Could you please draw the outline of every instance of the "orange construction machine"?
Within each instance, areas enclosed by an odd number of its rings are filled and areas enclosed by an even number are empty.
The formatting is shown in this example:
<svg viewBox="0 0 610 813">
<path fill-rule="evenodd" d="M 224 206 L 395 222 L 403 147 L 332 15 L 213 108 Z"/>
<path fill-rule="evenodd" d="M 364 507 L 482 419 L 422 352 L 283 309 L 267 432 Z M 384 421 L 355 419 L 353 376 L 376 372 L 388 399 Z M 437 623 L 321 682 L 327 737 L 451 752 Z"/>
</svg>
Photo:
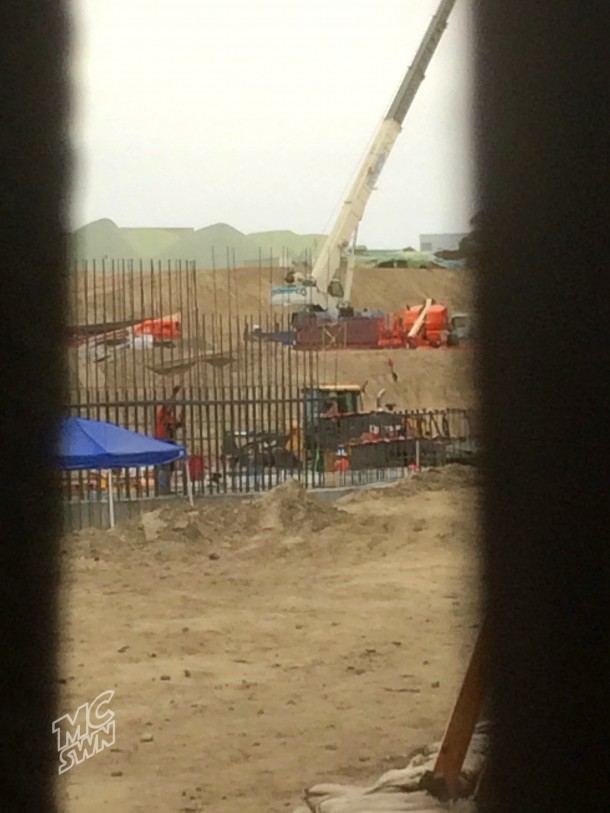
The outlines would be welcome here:
<svg viewBox="0 0 610 813">
<path fill-rule="evenodd" d="M 148 335 L 153 337 L 155 341 L 161 342 L 176 339 L 180 339 L 182 334 L 181 329 L 181 325 L 180 314 L 173 314 L 170 316 L 166 316 L 158 318 L 147 319 L 133 326 L 132 330 L 134 336 L 143 336 Z"/>
<path fill-rule="evenodd" d="M 421 347 L 437 348 L 446 345 L 450 327 L 448 307 L 437 303 L 428 298 L 423 305 L 407 307 L 404 311 L 394 314 L 390 322 L 381 327 L 378 342 L 379 347 L 395 348 L 406 347 L 414 348 Z"/>
<path fill-rule="evenodd" d="M 475 321 L 470 313 L 460 313 L 450 316 L 448 307 L 431 299 L 426 299 L 424 303 L 416 306 L 406 306 L 404 310 L 389 315 L 378 312 L 365 312 L 332 320 L 318 313 L 294 314 L 292 333 L 266 334 L 274 340 L 300 348 L 315 347 L 327 350 L 331 349 L 426 348 L 452 348 L 470 346 L 475 339 Z"/>
</svg>

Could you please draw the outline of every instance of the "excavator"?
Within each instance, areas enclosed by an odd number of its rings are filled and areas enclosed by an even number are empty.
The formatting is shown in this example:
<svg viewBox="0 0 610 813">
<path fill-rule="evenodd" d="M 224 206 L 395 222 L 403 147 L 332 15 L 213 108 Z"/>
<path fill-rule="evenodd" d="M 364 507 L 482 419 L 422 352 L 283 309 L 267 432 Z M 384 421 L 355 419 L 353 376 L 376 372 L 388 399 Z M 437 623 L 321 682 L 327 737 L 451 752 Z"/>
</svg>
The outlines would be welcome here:
<svg viewBox="0 0 610 813">
<path fill-rule="evenodd" d="M 241 430 L 225 432 L 222 443 L 222 453 L 229 470 L 235 473 L 253 473 L 266 467 L 296 471 L 304 467 L 320 472 L 331 472 L 338 450 L 343 450 L 349 458 L 351 470 L 402 468 L 414 462 L 421 466 L 437 466 L 449 462 L 469 462 L 472 455 L 468 445 L 471 432 L 469 413 L 465 410 L 430 411 L 426 410 L 396 411 L 396 404 L 385 402 L 385 387 L 375 394 L 375 406 L 364 407 L 366 384 L 333 383 L 303 388 L 301 409 L 296 409 L 292 422 L 275 431 Z"/>
<path fill-rule="evenodd" d="M 442 0 L 430 23 L 413 61 L 409 67 L 388 111 L 378 128 L 369 150 L 333 227 L 313 265 L 311 274 L 306 276 L 291 273 L 287 280 L 288 285 L 271 288 L 271 305 L 298 306 L 314 312 L 326 311 L 333 316 L 352 316 L 351 295 L 358 227 L 363 217 L 366 206 L 402 128 L 402 124 L 425 77 L 425 73 L 436 50 L 456 0 Z"/>
</svg>

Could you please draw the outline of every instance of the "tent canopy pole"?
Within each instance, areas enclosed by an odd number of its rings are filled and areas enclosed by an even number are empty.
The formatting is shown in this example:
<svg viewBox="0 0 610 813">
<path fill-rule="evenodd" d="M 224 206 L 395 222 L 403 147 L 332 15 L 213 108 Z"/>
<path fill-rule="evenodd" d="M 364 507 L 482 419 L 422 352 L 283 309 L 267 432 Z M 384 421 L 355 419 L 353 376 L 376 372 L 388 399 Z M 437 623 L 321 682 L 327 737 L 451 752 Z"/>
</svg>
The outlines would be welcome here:
<svg viewBox="0 0 610 813">
<path fill-rule="evenodd" d="M 108 491 L 108 499 L 109 521 L 110 527 L 111 529 L 115 527 L 114 497 L 113 478 L 112 470 L 108 468 L 108 477 L 107 481 Z"/>
</svg>

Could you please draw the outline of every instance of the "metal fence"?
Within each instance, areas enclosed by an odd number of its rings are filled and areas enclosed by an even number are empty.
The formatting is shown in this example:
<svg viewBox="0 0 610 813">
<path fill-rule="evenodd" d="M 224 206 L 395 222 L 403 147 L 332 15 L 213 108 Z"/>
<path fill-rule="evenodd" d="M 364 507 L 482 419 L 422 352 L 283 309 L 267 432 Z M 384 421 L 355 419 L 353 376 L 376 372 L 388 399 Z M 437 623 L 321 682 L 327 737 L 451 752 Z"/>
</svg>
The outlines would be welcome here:
<svg viewBox="0 0 610 813">
<path fill-rule="evenodd" d="M 471 414 L 464 410 L 355 413 L 312 421 L 306 396 L 316 385 L 290 383 L 283 386 L 245 385 L 241 388 L 188 388 L 175 398 L 139 398 L 118 391 L 109 397 L 71 403 L 71 414 L 105 419 L 147 434 L 156 434 L 160 414 L 169 410 L 177 417 L 176 441 L 187 445 L 188 461 L 158 468 L 124 469 L 113 474 L 114 504 L 139 503 L 186 495 L 188 479 L 195 497 L 261 493 L 292 477 L 308 488 L 353 487 L 394 480 L 423 467 L 474 461 L 477 449 Z M 99 504 L 107 503 L 109 483 L 104 472 L 90 471 L 64 474 L 65 498 L 81 506 L 81 519 L 77 524 L 97 524 L 102 522 Z"/>
<path fill-rule="evenodd" d="M 106 260 L 81 263 L 72 269 L 68 281 L 70 320 L 67 338 L 70 388 L 89 391 L 161 389 L 171 379 L 178 377 L 181 383 L 193 387 L 218 386 L 220 374 L 230 365 L 241 339 L 237 324 L 244 330 L 247 322 L 250 330 L 259 325 L 267 334 L 289 326 L 285 311 L 273 315 L 268 302 L 270 286 L 282 271 L 262 264 L 255 268 L 234 268 L 227 257 L 227 267 L 200 271 L 189 261 L 168 263 Z M 252 299 L 253 289 L 259 294 Z M 249 285 L 239 285 L 246 279 Z"/>
<path fill-rule="evenodd" d="M 363 412 L 359 410 L 333 417 L 323 417 L 321 385 L 337 378 L 328 368 L 329 356 L 316 349 L 298 349 L 280 337 L 290 334 L 290 315 L 261 308 L 265 287 L 274 273 L 261 268 L 249 271 L 259 278 L 258 315 L 246 317 L 241 310 L 246 307 L 231 269 L 199 273 L 189 263 L 169 265 L 104 262 L 75 269 L 71 279 L 71 325 L 68 337 L 69 390 L 66 409 L 72 414 L 107 421 L 153 436 L 171 439 L 188 447 L 188 469 L 195 496 L 259 493 L 289 478 L 296 478 L 309 488 L 353 486 L 396 479 L 415 467 L 471 460 L 476 453 L 476 438 L 471 415 L 464 410 L 389 412 Z M 187 493 L 186 466 L 177 464 L 168 467 L 128 469 L 113 473 L 112 485 L 118 517 L 126 508 Z M 104 472 L 65 473 L 63 486 L 66 502 L 79 508 L 69 526 L 102 524 L 109 485 Z"/>
</svg>

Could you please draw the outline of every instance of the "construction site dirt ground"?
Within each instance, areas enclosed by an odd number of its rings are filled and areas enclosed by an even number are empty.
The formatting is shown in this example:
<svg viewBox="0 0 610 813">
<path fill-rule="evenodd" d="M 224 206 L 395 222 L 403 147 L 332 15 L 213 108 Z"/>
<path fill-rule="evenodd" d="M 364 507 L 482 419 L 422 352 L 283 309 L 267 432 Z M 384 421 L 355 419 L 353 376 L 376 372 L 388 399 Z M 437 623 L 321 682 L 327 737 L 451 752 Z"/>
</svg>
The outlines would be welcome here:
<svg viewBox="0 0 610 813">
<path fill-rule="evenodd" d="M 211 328 L 211 319 L 223 319 L 225 327 L 242 319 L 272 329 L 276 318 L 288 329 L 289 309 L 277 307 L 273 314 L 266 302 L 272 284 L 281 284 L 284 271 L 240 268 L 226 271 L 199 270 L 181 286 L 166 273 L 159 272 L 154 280 L 150 274 L 132 279 L 137 291 L 126 292 L 123 276 L 90 272 L 87 280 L 82 274 L 73 278 L 72 300 L 73 322 L 80 323 L 102 321 L 106 319 L 140 319 L 181 310 L 185 336 L 191 332 L 196 310 L 198 319 L 207 317 L 208 341 L 204 341 L 203 326 L 196 339 L 192 334 L 184 339 L 187 346 L 120 352 L 113 349 L 104 363 L 89 362 L 88 370 L 74 348 L 69 357 L 72 387 L 102 389 L 101 400 L 107 400 L 106 389 L 139 388 L 149 395 L 169 390 L 173 385 L 207 387 L 214 379 L 214 368 L 204 360 L 177 375 L 154 373 L 182 359 L 219 349 L 216 333 Z M 470 408 L 476 406 L 474 379 L 474 352 L 466 347 L 462 349 L 376 350 L 330 349 L 320 354 L 318 372 L 321 383 L 367 383 L 365 407 L 375 409 L 375 395 L 385 388 L 384 403 L 395 403 L 399 409 L 423 409 Z M 374 269 L 357 267 L 354 278 L 353 303 L 356 309 L 380 310 L 389 314 L 423 302 L 428 296 L 446 305 L 451 313 L 476 311 L 473 294 L 474 276 L 471 271 L 461 270 L 400 268 Z M 233 340 L 234 362 L 221 369 L 222 386 L 238 387 L 244 371 L 256 358 L 256 349 L 240 347 Z M 272 353 L 274 366 L 286 364 L 284 348 L 265 345 L 263 353 L 267 360 Z M 297 364 L 293 361 L 292 379 L 295 384 Z M 388 364 L 390 358 L 397 377 L 395 381 Z M 229 341 L 225 336 L 224 351 L 228 349 Z M 244 325 L 240 322 L 240 339 Z"/>
<path fill-rule="evenodd" d="M 195 510 L 179 503 L 109 532 L 90 530 L 63 540 L 61 711 L 67 714 L 111 688 L 116 722 L 116 744 L 58 778 L 61 809 L 74 813 L 186 811 L 277 813 L 295 808 L 305 787 L 321 781 L 365 782 L 392 767 L 403 767 L 411 750 L 441 737 L 478 630 L 477 490 L 473 468 L 449 466 L 386 487 L 344 497 L 338 502 L 321 501 L 291 482 L 255 501 L 199 501 Z"/>
</svg>

